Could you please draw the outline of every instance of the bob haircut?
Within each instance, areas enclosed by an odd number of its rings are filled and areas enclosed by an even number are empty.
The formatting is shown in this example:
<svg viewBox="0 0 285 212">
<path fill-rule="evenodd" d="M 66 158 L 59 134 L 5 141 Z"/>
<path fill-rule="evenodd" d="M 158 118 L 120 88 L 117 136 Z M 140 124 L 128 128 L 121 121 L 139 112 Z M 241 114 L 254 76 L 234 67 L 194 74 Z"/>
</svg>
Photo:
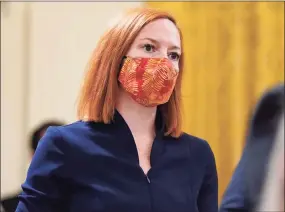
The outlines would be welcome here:
<svg viewBox="0 0 285 212">
<path fill-rule="evenodd" d="M 117 96 L 116 95 L 119 88 L 118 80 L 118 76 L 123 58 L 126 54 L 137 36 L 144 26 L 153 21 L 159 19 L 168 19 L 175 24 L 180 34 L 181 45 L 182 47 L 182 36 L 181 31 L 177 25 L 176 20 L 167 12 L 151 8 L 136 8 L 128 11 L 115 22 L 104 34 L 100 39 L 95 49 L 87 66 L 86 74 L 82 86 L 80 93 L 77 111 L 77 115 L 80 120 L 108 123 L 112 121 L 114 116 Z M 171 97 L 167 103 L 158 106 L 158 110 L 161 112 L 165 126 L 165 135 L 169 135 L 178 138 L 182 133 L 181 127 L 182 123 L 181 116 L 181 78 L 183 67 L 183 51 L 182 51 L 179 63 L 179 75 Z"/>
</svg>

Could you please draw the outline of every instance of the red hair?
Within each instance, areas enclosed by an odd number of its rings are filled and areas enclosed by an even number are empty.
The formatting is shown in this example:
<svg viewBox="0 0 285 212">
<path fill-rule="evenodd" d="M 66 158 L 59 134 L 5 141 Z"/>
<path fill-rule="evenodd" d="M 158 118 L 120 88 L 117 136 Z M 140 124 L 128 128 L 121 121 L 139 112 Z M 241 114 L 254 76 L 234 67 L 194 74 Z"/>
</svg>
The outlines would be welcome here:
<svg viewBox="0 0 285 212">
<path fill-rule="evenodd" d="M 88 64 L 86 75 L 84 79 L 79 98 L 79 102 L 77 112 L 78 118 L 82 120 L 109 123 L 113 118 L 115 110 L 117 89 L 119 89 L 118 80 L 118 76 L 122 60 L 128 51 L 133 42 L 143 27 L 154 20 L 166 18 L 170 20 L 177 26 L 175 19 L 168 13 L 157 9 L 147 8 L 137 8 L 131 10 L 126 13 L 111 27 L 105 33 L 100 39 L 96 47 Z M 168 102 L 162 105 L 159 105 L 157 109 L 161 111 L 166 127 L 166 135 L 170 135 L 174 137 L 179 137 L 181 133 L 181 77 L 183 66 L 183 53 L 182 53 L 179 64 L 179 75 L 173 92 Z M 181 40 L 182 43 L 182 37 L 180 29 L 177 27 L 179 31 Z"/>
</svg>

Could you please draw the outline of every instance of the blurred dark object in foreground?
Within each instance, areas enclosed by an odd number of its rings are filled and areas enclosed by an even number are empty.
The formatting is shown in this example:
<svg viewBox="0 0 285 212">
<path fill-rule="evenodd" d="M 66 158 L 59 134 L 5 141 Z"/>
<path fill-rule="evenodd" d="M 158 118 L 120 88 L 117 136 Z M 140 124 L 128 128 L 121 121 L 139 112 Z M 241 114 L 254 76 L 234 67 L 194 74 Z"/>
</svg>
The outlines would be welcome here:
<svg viewBox="0 0 285 212">
<path fill-rule="evenodd" d="M 266 91 L 258 103 L 251 120 L 250 124 L 245 148 L 240 161 L 235 171 L 231 181 L 224 195 L 220 209 L 220 212 L 245 211 L 254 211 L 260 200 L 260 195 L 266 175 L 267 167 L 269 160 L 269 156 L 273 147 L 277 132 L 284 110 L 284 83 Z"/>
<path fill-rule="evenodd" d="M 259 201 L 256 208 L 256 211 L 284 211 L 284 196 L 285 198 L 284 191 L 285 187 L 284 186 L 284 114 L 283 114 L 274 144 L 271 151 L 268 163 L 267 163 L 265 179 L 264 178 L 263 186 Z"/>
</svg>

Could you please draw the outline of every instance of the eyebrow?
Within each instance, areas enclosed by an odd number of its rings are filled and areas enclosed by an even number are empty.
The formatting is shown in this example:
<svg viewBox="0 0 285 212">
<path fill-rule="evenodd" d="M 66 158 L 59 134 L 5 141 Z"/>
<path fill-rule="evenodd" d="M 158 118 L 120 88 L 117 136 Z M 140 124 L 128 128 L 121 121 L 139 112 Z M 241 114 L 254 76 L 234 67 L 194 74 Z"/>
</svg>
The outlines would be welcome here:
<svg viewBox="0 0 285 212">
<path fill-rule="evenodd" d="M 151 38 L 143 38 L 139 40 L 148 40 L 152 42 L 152 43 L 159 44 L 159 41 L 156 40 Z M 171 46 L 170 49 L 175 50 L 180 50 L 181 52 L 181 48 L 177 46 L 173 45 L 175 46 Z"/>
</svg>

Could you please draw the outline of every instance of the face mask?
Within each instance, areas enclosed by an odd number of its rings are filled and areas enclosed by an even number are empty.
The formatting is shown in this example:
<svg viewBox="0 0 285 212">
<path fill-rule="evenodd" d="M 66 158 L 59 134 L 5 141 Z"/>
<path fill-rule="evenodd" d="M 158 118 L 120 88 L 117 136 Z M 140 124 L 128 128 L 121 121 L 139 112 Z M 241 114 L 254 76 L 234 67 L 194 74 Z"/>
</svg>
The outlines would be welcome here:
<svg viewBox="0 0 285 212">
<path fill-rule="evenodd" d="M 169 99 L 171 95 L 175 85 L 178 73 L 173 66 L 169 60 L 165 58 L 134 58 L 126 57 L 120 72 L 118 79 L 123 89 L 130 94 L 133 99 L 140 104 L 147 107 L 151 107 L 166 103 Z"/>
</svg>

